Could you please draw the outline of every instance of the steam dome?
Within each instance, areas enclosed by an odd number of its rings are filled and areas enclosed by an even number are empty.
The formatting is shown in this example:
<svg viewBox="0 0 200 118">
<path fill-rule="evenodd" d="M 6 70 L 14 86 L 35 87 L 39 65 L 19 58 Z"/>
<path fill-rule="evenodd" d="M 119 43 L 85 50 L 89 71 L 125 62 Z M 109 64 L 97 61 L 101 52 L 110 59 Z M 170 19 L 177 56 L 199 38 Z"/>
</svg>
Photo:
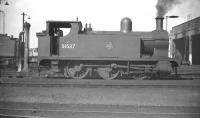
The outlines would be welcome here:
<svg viewBox="0 0 200 118">
<path fill-rule="evenodd" d="M 124 33 L 131 32 L 132 30 L 132 22 L 130 18 L 126 17 L 121 20 L 121 25 L 120 23 L 121 27 L 120 31 Z"/>
</svg>

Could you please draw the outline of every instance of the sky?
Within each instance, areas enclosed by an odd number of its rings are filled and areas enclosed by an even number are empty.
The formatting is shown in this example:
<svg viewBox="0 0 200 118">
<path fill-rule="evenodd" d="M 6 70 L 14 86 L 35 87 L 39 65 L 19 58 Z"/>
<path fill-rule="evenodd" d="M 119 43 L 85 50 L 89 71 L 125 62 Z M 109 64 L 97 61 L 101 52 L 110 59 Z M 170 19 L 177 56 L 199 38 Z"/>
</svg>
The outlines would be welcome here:
<svg viewBox="0 0 200 118">
<path fill-rule="evenodd" d="M 19 34 L 22 30 L 22 13 L 24 12 L 29 15 L 24 19 L 31 24 L 30 31 L 30 48 L 36 48 L 38 44 L 37 38 L 36 36 L 36 32 L 40 32 L 46 28 L 46 20 L 54 20 L 71 21 L 76 20 L 76 16 L 82 23 L 84 27 L 84 23 L 91 23 L 93 30 L 98 31 L 120 31 L 120 23 L 121 19 L 125 17 L 129 17 L 132 21 L 132 31 L 151 31 L 155 29 L 155 19 L 157 11 L 155 5 L 156 7 L 157 0 L 7 0 L 9 3 L 9 7 L 1 4 L 0 9 L 5 11 L 6 17 L 6 27 L 5 31 L 9 36 L 14 34 L 14 37 L 18 37 Z M 176 19 L 168 19 L 168 29 L 170 30 L 172 26 L 180 24 L 186 21 L 189 15 L 191 19 L 200 16 L 200 12 L 197 11 L 200 10 L 200 0 L 180 0 L 182 3 L 175 5 L 166 15 L 177 15 L 180 17 Z M 0 31 L 2 34 L 2 14 L 0 14 L 1 18 L 0 19 Z M 28 19 L 28 16 L 30 16 L 31 19 Z"/>
</svg>

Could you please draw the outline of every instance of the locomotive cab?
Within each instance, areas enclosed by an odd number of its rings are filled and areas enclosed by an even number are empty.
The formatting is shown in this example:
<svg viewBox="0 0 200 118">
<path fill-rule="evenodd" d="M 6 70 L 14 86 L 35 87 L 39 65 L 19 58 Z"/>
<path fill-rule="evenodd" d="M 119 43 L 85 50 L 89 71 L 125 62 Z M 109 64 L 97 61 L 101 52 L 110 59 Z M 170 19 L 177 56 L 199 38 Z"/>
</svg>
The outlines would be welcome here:
<svg viewBox="0 0 200 118">
<path fill-rule="evenodd" d="M 59 56 L 59 46 L 60 40 L 61 38 L 66 36 L 67 35 L 71 35 L 75 33 L 78 34 L 78 32 L 80 32 L 82 28 L 82 26 L 81 22 L 71 21 L 47 21 L 46 24 L 46 30 L 42 32 L 38 33 L 37 34 L 38 39 L 39 57 L 40 58 L 48 56 Z"/>
<path fill-rule="evenodd" d="M 60 38 L 64 36 L 69 35 L 69 33 L 72 33 L 70 32 L 77 28 L 81 28 L 76 26 L 79 26 L 79 22 L 66 22 L 68 21 L 64 22 L 50 21 L 48 22 L 47 23 L 48 33 L 50 37 L 50 51 L 52 56 L 58 56 L 59 54 L 59 48 Z M 78 29 L 77 31 L 79 31 Z"/>
</svg>

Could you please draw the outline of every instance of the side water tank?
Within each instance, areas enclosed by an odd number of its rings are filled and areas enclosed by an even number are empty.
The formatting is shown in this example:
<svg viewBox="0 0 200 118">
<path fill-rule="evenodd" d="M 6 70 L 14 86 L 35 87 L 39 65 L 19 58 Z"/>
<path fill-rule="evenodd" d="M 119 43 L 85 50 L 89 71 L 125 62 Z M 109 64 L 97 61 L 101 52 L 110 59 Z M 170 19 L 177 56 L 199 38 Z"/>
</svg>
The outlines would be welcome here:
<svg viewBox="0 0 200 118">
<path fill-rule="evenodd" d="M 132 22 L 130 18 L 126 17 L 121 20 L 120 28 L 121 26 L 120 31 L 124 33 L 131 32 L 132 32 Z"/>
</svg>

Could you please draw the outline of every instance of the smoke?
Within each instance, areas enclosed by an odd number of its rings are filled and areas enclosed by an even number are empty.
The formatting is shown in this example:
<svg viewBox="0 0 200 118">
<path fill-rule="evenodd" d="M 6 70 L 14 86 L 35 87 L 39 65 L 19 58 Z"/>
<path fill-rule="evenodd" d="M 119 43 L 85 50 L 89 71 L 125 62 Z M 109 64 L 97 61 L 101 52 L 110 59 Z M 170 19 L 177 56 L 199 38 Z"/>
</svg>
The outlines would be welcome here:
<svg viewBox="0 0 200 118">
<path fill-rule="evenodd" d="M 189 0 L 182 5 L 182 9 L 185 9 L 181 11 L 179 12 L 183 13 L 180 15 L 185 15 L 185 13 L 188 17 L 189 15 L 191 19 L 197 17 L 199 17 L 200 15 L 199 9 L 200 7 L 200 0 Z M 181 8 L 177 8 L 178 11 L 180 9 L 181 10 Z"/>
<path fill-rule="evenodd" d="M 157 4 L 156 5 L 157 13 L 157 17 L 164 17 L 165 14 L 169 11 L 176 5 L 181 4 L 181 1 L 179 0 L 158 0 Z"/>
<path fill-rule="evenodd" d="M 174 15 L 174 14 L 179 16 L 180 17 L 188 20 L 191 19 L 195 18 L 200 16 L 199 7 L 200 9 L 200 0 L 175 0 L 178 1 L 178 2 L 173 3 L 170 10 L 169 8 L 168 11 L 163 15 L 166 15 L 166 13 L 169 13 L 170 16 L 170 14 Z"/>
</svg>

